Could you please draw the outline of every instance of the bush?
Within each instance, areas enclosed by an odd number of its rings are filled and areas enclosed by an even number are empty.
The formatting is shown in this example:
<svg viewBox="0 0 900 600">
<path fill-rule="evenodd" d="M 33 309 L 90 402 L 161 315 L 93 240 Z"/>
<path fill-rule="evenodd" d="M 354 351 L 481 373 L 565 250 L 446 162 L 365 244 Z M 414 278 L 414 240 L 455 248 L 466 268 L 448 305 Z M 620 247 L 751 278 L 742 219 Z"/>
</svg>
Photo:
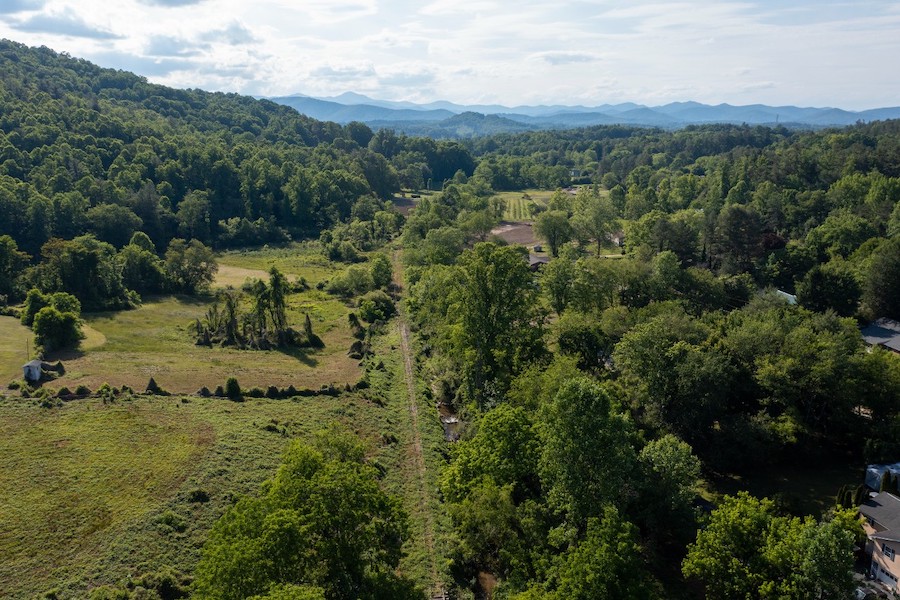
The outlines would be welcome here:
<svg viewBox="0 0 900 600">
<path fill-rule="evenodd" d="M 396 311 L 395 306 L 391 298 L 384 292 L 380 290 L 376 290 L 368 293 L 361 299 L 359 307 L 359 315 L 366 321 L 371 323 L 377 321 L 385 321 L 394 315 Z"/>
<path fill-rule="evenodd" d="M 383 254 L 377 254 L 372 260 L 370 266 L 370 272 L 375 288 L 383 288 L 389 285 L 392 279 L 392 266 L 388 257 Z"/>
<path fill-rule="evenodd" d="M 209 501 L 210 497 L 208 493 L 204 490 L 200 489 L 196 489 L 191 491 L 188 495 L 188 502 L 193 503 L 205 503 Z"/>
<path fill-rule="evenodd" d="M 186 523 L 185 518 L 171 510 L 167 510 L 156 517 L 154 521 L 159 527 L 163 531 L 167 533 L 174 531 L 175 532 L 182 532 L 186 530 Z"/>
<path fill-rule="evenodd" d="M 61 312 L 53 306 L 47 306 L 40 309 L 34 317 L 32 327 L 35 334 L 35 342 L 47 351 L 76 346 L 83 337 L 78 316 L 72 312 Z"/>
<path fill-rule="evenodd" d="M 150 380 L 149 380 L 145 389 L 147 393 L 153 394 L 157 394 L 162 390 L 155 381 L 155 379 L 151 376 Z"/>
<path fill-rule="evenodd" d="M 355 265 L 349 267 L 342 273 L 332 279 L 326 288 L 329 293 L 346 297 L 351 297 L 363 294 L 373 289 L 374 285 L 371 273 L 363 266 Z"/>
<path fill-rule="evenodd" d="M 232 377 L 229 377 L 226 382 L 224 393 L 225 396 L 230 399 L 235 401 L 239 401 L 243 399 L 241 388 L 236 378 Z M 219 391 L 217 387 L 217 392 Z"/>
</svg>

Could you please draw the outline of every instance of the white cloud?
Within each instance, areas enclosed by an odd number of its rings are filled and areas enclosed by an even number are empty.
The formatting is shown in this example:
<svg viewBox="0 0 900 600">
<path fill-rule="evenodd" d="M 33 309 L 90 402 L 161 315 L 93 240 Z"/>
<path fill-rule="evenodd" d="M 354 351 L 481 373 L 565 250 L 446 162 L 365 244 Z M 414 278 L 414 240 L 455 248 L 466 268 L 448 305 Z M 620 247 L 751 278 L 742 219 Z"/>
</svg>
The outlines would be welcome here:
<svg viewBox="0 0 900 600">
<path fill-rule="evenodd" d="M 21 31 L 75 37 L 98 39 L 113 39 L 122 37 L 102 27 L 91 25 L 69 7 L 59 12 L 41 13 L 13 23 L 12 27 Z"/>
<path fill-rule="evenodd" d="M 893 104 L 900 95 L 900 79 L 885 74 L 886 64 L 900 53 L 900 9 L 893 3 L 853 3 L 801 0 L 789 4 L 727 0 L 577 0 L 560 4 L 542 0 L 520 0 L 513 4 L 496 0 L 434 0 L 424 4 L 386 0 L 123 0 L 0 0 L 0 11 L 13 15 L 0 21 L 0 35 L 34 45 L 45 45 L 110 66 L 132 69 L 160 83 L 246 93 L 335 95 L 352 90 L 387 99 L 448 100 L 467 103 L 498 102 L 510 105 L 532 102 L 597 104 L 622 101 L 649 103 L 688 100 L 707 102 L 831 105 L 854 109 Z"/>
<path fill-rule="evenodd" d="M 254 43 L 258 41 L 255 35 L 245 26 L 237 21 L 233 21 L 223 28 L 206 32 L 200 35 L 200 39 L 204 41 L 225 43 L 233 45 L 237 45 Z"/>
<path fill-rule="evenodd" d="M 602 59 L 599 55 L 587 52 L 571 51 L 546 51 L 532 54 L 529 58 L 546 62 L 552 65 L 560 65 L 574 63 L 586 63 L 595 62 Z"/>
<path fill-rule="evenodd" d="M 29 11 L 41 10 L 46 3 L 46 0 L 4 0 L 2 4 L 0 4 L 0 14 L 11 14 Z"/>
</svg>

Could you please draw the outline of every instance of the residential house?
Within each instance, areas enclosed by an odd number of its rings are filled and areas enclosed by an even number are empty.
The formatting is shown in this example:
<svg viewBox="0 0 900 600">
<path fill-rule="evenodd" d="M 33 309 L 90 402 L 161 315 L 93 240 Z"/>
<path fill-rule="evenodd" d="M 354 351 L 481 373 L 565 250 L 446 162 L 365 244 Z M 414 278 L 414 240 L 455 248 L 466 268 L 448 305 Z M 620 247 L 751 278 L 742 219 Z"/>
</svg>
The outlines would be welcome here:
<svg viewBox="0 0 900 600">
<path fill-rule="evenodd" d="M 860 512 L 864 519 L 863 528 L 867 537 L 866 550 L 867 555 L 871 556 L 870 575 L 893 591 L 900 593 L 900 559 L 896 556 L 900 548 L 900 498 L 887 492 L 881 492 L 873 495 L 860 506 Z"/>
<path fill-rule="evenodd" d="M 879 346 L 896 353 L 900 353 L 900 322 L 886 318 L 879 318 L 861 330 L 862 335 L 865 342 L 868 346 Z"/>
</svg>

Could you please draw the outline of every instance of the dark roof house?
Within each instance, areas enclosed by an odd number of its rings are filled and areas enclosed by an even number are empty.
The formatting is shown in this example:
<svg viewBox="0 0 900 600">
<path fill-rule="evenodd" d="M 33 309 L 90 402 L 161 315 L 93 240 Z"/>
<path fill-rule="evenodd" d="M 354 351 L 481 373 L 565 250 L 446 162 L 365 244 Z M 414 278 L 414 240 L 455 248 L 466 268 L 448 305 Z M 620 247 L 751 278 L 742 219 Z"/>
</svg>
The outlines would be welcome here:
<svg viewBox="0 0 900 600">
<path fill-rule="evenodd" d="M 880 346 L 897 353 L 900 353 L 900 322 L 886 318 L 879 318 L 860 331 L 866 344 L 870 346 Z"/>
</svg>

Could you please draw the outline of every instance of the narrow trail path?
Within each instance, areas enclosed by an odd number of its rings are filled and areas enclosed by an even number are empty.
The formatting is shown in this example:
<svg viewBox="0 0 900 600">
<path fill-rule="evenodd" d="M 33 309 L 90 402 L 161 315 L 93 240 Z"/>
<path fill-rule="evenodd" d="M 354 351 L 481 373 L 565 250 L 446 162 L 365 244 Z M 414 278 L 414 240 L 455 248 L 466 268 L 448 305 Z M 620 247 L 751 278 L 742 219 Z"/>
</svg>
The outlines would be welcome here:
<svg viewBox="0 0 900 600">
<path fill-rule="evenodd" d="M 434 522 L 429 506 L 429 494 L 426 473 L 427 469 L 424 457 L 419 422 L 418 407 L 416 395 L 416 383 L 413 356 L 410 343 L 410 330 L 403 306 L 398 306 L 399 313 L 397 320 L 401 343 L 400 348 L 402 353 L 412 436 L 412 456 L 417 480 L 418 500 L 423 516 L 423 539 L 429 559 L 429 569 L 432 582 L 427 594 L 433 599 L 444 598 L 443 583 L 439 576 L 436 562 L 434 538 Z M 396 250 L 393 256 L 394 283 L 402 290 L 402 263 L 400 259 L 401 250 Z"/>
</svg>

